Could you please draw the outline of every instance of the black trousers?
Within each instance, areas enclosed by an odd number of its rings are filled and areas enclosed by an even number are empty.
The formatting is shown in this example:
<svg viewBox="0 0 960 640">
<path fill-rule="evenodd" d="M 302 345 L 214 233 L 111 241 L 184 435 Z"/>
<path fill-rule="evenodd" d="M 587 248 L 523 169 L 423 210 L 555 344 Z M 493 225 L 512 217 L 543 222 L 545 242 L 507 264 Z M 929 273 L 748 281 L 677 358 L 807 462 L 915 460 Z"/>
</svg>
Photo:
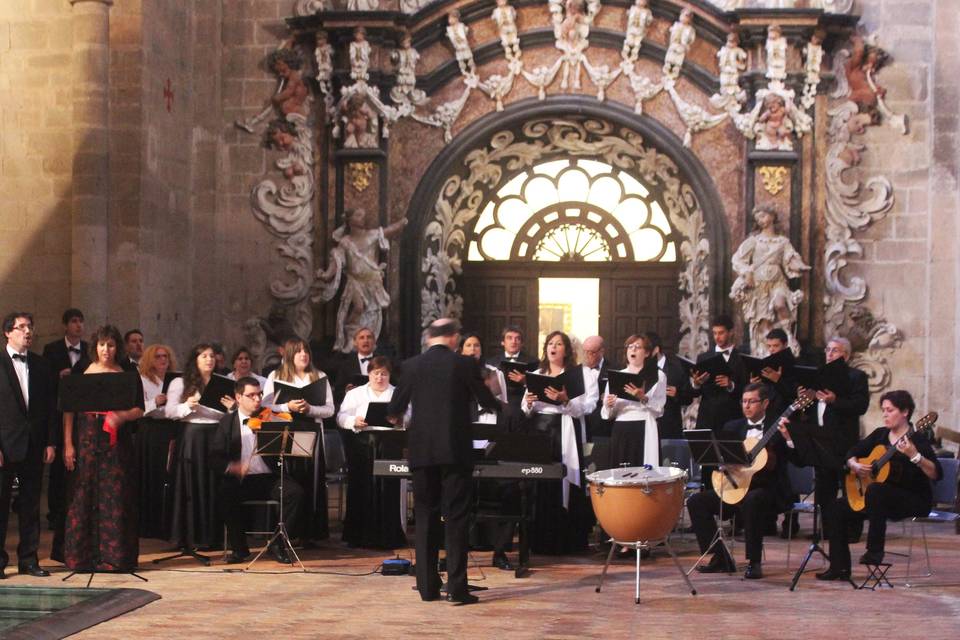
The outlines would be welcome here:
<svg viewBox="0 0 960 640">
<path fill-rule="evenodd" d="M 723 504 L 723 519 L 734 517 L 743 524 L 747 561 L 760 562 L 762 558 L 762 541 L 766 523 L 777 514 L 777 493 L 772 487 L 759 487 L 750 490 L 738 505 Z M 701 553 L 706 551 L 716 533 L 717 527 L 714 517 L 720 515 L 720 507 L 721 501 L 718 495 L 709 489 L 693 496 L 688 501 L 687 505 Z M 723 552 L 716 547 L 717 552 Z"/>
<path fill-rule="evenodd" d="M 28 448 L 26 460 L 14 463 L 5 459 L 0 469 L 0 569 L 7 566 L 9 559 L 5 546 L 12 493 L 12 484 L 15 477 L 19 476 L 20 482 L 18 505 L 19 539 L 17 551 L 19 568 L 38 564 L 38 549 L 40 533 L 40 502 L 43 467 L 42 457 L 43 451 L 32 444 Z"/>
<path fill-rule="evenodd" d="M 874 482 L 867 487 L 865 494 L 865 508 L 860 513 L 851 510 L 845 498 L 836 499 L 831 506 L 831 517 L 825 520 L 825 528 L 830 544 L 830 564 L 832 568 L 848 570 L 852 567 L 847 532 L 851 523 L 861 523 L 866 519 L 869 523 L 866 546 L 868 552 L 884 553 L 887 520 L 928 515 L 931 507 L 930 498 L 891 484 Z"/>
<path fill-rule="evenodd" d="M 240 503 L 249 500 L 280 500 L 280 477 L 274 474 L 253 474 L 240 479 L 234 476 L 225 476 L 220 486 L 219 501 L 227 531 L 228 540 L 233 552 L 238 555 L 247 555 L 249 549 L 244 531 L 245 519 Z M 304 492 L 301 486 L 288 475 L 283 480 L 283 509 L 282 518 L 289 532 L 296 523 L 299 516 Z"/>
<path fill-rule="evenodd" d="M 434 599 L 439 593 L 441 582 L 437 569 L 441 538 L 445 536 L 446 561 L 448 578 L 447 593 L 453 597 L 459 597 L 467 594 L 467 559 L 470 509 L 472 496 L 472 465 L 437 465 L 411 469 L 413 483 L 416 525 L 415 547 L 416 551 L 416 575 L 417 589 L 423 599 Z"/>
</svg>

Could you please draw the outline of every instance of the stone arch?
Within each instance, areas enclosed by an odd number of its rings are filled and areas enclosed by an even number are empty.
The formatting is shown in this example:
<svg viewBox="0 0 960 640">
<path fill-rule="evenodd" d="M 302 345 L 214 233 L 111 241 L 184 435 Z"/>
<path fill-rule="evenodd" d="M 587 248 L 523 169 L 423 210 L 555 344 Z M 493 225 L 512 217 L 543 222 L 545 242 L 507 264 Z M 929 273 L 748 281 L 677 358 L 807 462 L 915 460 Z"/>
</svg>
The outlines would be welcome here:
<svg viewBox="0 0 960 640">
<path fill-rule="evenodd" d="M 503 179 L 501 166 L 518 168 L 550 154 L 594 154 L 622 167 L 631 167 L 658 189 L 677 237 L 681 266 L 678 284 L 680 296 L 681 353 L 692 355 L 708 346 L 709 314 L 725 307 L 723 294 L 728 288 L 728 227 L 719 196 L 703 164 L 675 134 L 657 120 L 635 114 L 624 105 L 596 101 L 589 97 L 569 95 L 515 102 L 502 112 L 490 113 L 471 123 L 433 160 L 410 200 L 400 265 L 402 334 L 404 351 L 418 352 L 421 328 L 438 315 L 460 315 L 463 303 L 456 285 L 466 253 L 465 232 L 491 189 L 495 189 Z M 525 140 L 520 140 L 510 131 L 525 127 Z"/>
</svg>

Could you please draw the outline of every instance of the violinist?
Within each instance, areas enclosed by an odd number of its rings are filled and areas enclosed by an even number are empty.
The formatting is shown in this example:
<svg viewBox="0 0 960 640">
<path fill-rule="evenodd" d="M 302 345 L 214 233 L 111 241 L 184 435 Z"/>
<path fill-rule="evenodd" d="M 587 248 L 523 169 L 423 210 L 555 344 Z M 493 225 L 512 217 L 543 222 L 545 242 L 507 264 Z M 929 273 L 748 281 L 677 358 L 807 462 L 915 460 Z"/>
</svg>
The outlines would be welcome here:
<svg viewBox="0 0 960 640">
<path fill-rule="evenodd" d="M 860 559 L 860 563 L 876 565 L 883 561 L 887 520 L 928 515 L 932 505 L 932 482 L 942 478 L 942 470 L 932 446 L 924 434 L 911 433 L 911 418 L 916 405 L 908 391 L 897 390 L 884 393 L 880 400 L 883 424 L 847 451 L 847 468 L 864 478 L 873 478 L 871 465 L 862 463 L 857 459 L 869 456 L 876 446 L 894 446 L 896 451 L 889 460 L 890 474 L 884 482 L 871 482 L 865 490 L 865 508 L 860 512 L 854 512 L 843 497 L 833 503 L 833 517 L 825 520 L 827 533 L 830 543 L 830 564 L 827 570 L 815 576 L 820 580 L 850 580 L 851 559 L 847 534 L 848 522 L 869 520 L 869 528 L 865 552 Z"/>
<path fill-rule="evenodd" d="M 274 466 L 255 453 L 257 440 L 256 432 L 263 422 L 292 420 L 289 414 L 275 414 L 261 406 L 263 393 L 257 379 L 247 376 L 237 380 L 234 391 L 237 410 L 224 415 L 218 424 L 211 444 L 209 456 L 212 471 L 223 475 L 219 495 L 219 501 L 231 551 L 226 557 L 227 564 L 236 564 L 246 561 L 250 553 L 243 527 L 242 501 L 254 500 L 280 499 L 280 477 Z M 301 486 L 289 475 L 283 480 L 283 520 L 288 530 L 292 529 L 299 515 L 303 494 Z M 281 542 L 277 541 L 270 548 L 272 554 L 279 563 L 291 564 L 291 560 Z"/>
</svg>

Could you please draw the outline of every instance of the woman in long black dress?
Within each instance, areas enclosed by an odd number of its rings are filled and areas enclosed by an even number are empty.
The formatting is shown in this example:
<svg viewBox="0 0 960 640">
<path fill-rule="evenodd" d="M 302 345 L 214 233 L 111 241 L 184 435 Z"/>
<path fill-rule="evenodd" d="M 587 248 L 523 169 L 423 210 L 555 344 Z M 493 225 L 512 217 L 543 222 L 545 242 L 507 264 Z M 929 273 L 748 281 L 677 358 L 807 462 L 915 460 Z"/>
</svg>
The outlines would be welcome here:
<svg viewBox="0 0 960 640">
<path fill-rule="evenodd" d="M 69 499 L 66 518 L 64 553 L 66 568 L 76 571 L 133 571 L 138 564 L 138 488 L 135 450 L 131 430 L 126 425 L 143 416 L 143 408 L 132 407 L 121 411 L 79 413 L 65 413 L 63 417 L 64 437 L 64 461 L 69 477 Z M 122 357 L 122 336 L 115 327 L 108 325 L 98 329 L 91 341 L 91 362 L 83 375 L 124 372 L 118 363 Z"/>
</svg>

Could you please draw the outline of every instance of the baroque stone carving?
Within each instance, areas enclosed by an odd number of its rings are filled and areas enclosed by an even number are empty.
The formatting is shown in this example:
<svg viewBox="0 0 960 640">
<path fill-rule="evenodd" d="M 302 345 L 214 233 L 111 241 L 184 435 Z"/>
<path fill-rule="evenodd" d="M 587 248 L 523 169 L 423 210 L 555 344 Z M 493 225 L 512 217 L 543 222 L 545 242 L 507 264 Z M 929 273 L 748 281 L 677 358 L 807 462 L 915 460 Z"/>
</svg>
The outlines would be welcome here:
<svg viewBox="0 0 960 640">
<path fill-rule="evenodd" d="M 739 37 L 734 31 L 727 35 L 726 44 L 717 52 L 718 65 L 720 72 L 720 91 L 712 96 L 710 100 L 712 106 L 719 109 L 738 111 L 740 106 L 746 99 L 746 92 L 739 87 L 739 75 L 746 70 L 747 53 L 739 45 Z"/>
<path fill-rule="evenodd" d="M 822 64 L 824 53 L 822 45 L 824 34 L 821 30 L 816 30 L 804 50 L 804 87 L 801 99 L 801 103 L 805 109 L 809 109 L 814 105 L 820 78 L 820 69 Z"/>
<path fill-rule="evenodd" d="M 695 40 L 696 32 L 692 25 L 693 14 L 691 10 L 685 8 L 681 12 L 677 21 L 671 27 L 669 33 L 669 44 L 664 58 L 663 73 L 665 77 L 674 80 L 678 78 L 687 52 Z"/>
<path fill-rule="evenodd" d="M 764 189 L 770 194 L 775 196 L 782 191 L 785 185 L 785 180 L 788 172 L 785 166 L 763 166 L 758 169 L 758 173 L 761 177 Z"/>
</svg>

